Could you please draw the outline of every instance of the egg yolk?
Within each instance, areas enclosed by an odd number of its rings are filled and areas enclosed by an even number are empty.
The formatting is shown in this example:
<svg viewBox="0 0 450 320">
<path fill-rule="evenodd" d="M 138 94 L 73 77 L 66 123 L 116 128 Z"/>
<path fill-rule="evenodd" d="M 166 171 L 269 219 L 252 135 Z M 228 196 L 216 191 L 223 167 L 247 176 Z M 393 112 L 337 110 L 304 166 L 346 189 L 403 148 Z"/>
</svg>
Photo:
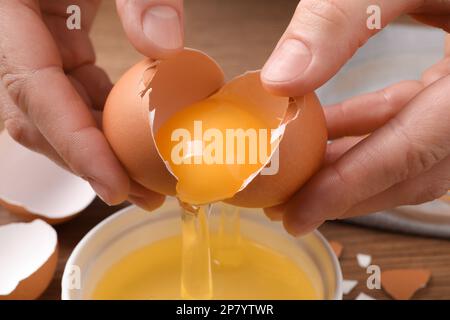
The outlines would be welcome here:
<svg viewBox="0 0 450 320">
<path fill-rule="evenodd" d="M 181 201 L 192 204 L 204 204 L 230 198 L 240 190 L 246 180 L 261 169 L 269 161 L 274 145 L 271 141 L 272 129 L 266 120 L 254 112 L 249 112 L 244 104 L 230 101 L 213 96 L 184 108 L 172 116 L 159 129 L 155 135 L 156 144 L 163 159 L 168 162 L 171 172 L 179 179 L 176 187 L 177 195 Z"/>
</svg>

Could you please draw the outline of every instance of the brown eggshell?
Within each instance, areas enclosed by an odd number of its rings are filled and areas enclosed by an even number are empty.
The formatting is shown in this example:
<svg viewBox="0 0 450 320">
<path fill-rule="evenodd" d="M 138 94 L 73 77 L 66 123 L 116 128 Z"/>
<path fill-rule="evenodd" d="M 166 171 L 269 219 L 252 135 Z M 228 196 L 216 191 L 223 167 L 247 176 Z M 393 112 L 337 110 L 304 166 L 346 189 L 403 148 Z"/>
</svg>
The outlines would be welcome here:
<svg viewBox="0 0 450 320">
<path fill-rule="evenodd" d="M 396 269 L 394 270 L 386 270 L 381 273 L 381 283 L 384 290 L 392 297 L 397 300 L 406 300 L 411 299 L 414 294 L 420 289 L 426 286 L 431 276 L 431 271 L 424 269 Z"/>
<path fill-rule="evenodd" d="M 212 59 L 198 51 L 186 49 L 174 57 L 157 63 L 149 59 L 140 62 L 127 71 L 114 86 L 106 102 L 103 117 L 103 125 L 105 134 L 113 150 L 132 178 L 147 188 L 166 195 L 175 195 L 176 180 L 168 171 L 155 146 L 150 125 L 150 111 L 154 109 L 158 120 L 153 123 L 156 128 L 166 119 L 180 108 L 201 100 L 212 94 L 223 86 L 224 76 L 222 71 Z"/>
<path fill-rule="evenodd" d="M 219 97 L 225 100 L 234 101 L 240 105 L 245 105 L 248 111 L 256 114 L 266 122 L 270 127 L 275 128 L 279 126 L 283 119 L 289 104 L 289 98 L 285 97 L 270 95 L 262 86 L 259 71 L 249 71 L 242 75 L 235 78 L 228 82 L 216 93 L 215 97 Z"/>
<path fill-rule="evenodd" d="M 286 201 L 321 167 L 326 148 L 327 138 L 327 132 L 324 114 L 320 103 L 317 97 L 313 92 L 303 97 L 296 98 L 299 110 L 298 116 L 288 124 L 282 140 L 279 147 L 279 170 L 277 174 L 273 175 L 257 175 L 253 181 L 244 189 L 235 195 L 232 199 L 226 200 L 226 202 L 239 206 L 246 207 L 271 207 Z"/>
<path fill-rule="evenodd" d="M 0 226 L 0 236 L 12 238 L 7 242 L 2 242 L 0 246 L 9 246 L 0 251 L 1 253 L 10 252 L 10 254 L 2 255 L 2 264 L 9 265 L 2 275 L 9 282 L 5 284 L 0 277 L 0 300 L 29 300 L 38 298 L 46 289 L 50 283 L 54 275 L 56 269 L 58 257 L 58 249 L 56 232 L 53 228 L 42 220 L 34 220 L 33 222 L 27 223 L 15 223 L 8 225 Z M 12 284 L 15 284 L 14 288 L 6 294 L 5 289 L 5 285 L 10 289 Z M 21 249 L 29 253 L 29 256 L 25 256 Z M 16 272 L 22 268 L 27 268 L 27 270 L 20 272 Z M 35 267 L 33 270 L 28 267 L 31 265 Z"/>
</svg>

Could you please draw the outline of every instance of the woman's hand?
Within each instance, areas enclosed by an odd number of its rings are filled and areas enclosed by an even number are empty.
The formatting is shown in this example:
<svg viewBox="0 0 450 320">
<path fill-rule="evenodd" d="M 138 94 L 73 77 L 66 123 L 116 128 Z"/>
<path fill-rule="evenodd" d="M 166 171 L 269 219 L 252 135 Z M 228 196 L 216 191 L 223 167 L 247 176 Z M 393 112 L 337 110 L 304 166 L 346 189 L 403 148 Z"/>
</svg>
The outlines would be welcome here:
<svg viewBox="0 0 450 320">
<path fill-rule="evenodd" d="M 95 65 L 95 54 L 88 34 L 100 0 L 5 0 L 0 2 L 0 97 L 0 116 L 11 136 L 21 144 L 48 157 L 89 182 L 100 197 L 109 204 L 117 204 L 127 199 L 149 210 L 159 206 L 164 200 L 163 196 L 146 189 L 129 178 L 112 151 L 101 130 L 101 111 L 112 85 L 105 72 Z M 137 0 L 133 1 L 118 1 L 118 9 L 128 36 L 134 45 L 145 55 L 157 58 L 163 58 L 178 51 L 183 45 L 182 22 L 182 1 L 149 1 Z M 74 4 L 81 7 L 81 30 L 69 30 L 66 25 L 67 7 Z M 163 4 L 174 8 L 175 13 Z M 166 38 L 163 33 L 171 35 Z"/>
<path fill-rule="evenodd" d="M 317 227 L 326 220 L 343 218 L 365 214 L 401 205 L 422 203 L 442 196 L 450 187 L 450 40 L 447 40 L 446 55 L 442 60 L 424 73 L 420 81 L 404 81 L 379 91 L 360 96 L 325 109 L 330 139 L 335 139 L 328 147 L 325 166 L 285 204 L 265 210 L 272 219 L 282 219 L 287 230 L 294 235 L 300 235 Z M 263 69 L 261 77 L 264 85 L 271 92 L 288 96 L 298 96 L 315 89 L 332 77 L 339 69 L 377 30 L 369 30 L 366 26 L 366 9 L 374 1 L 332 0 L 301 0 L 290 24 L 275 50 Z M 377 3 L 381 9 L 382 21 L 384 25 L 403 13 L 409 13 L 419 20 L 450 32 L 450 2 L 401 0 L 395 1 L 381 0 Z M 369 134 L 366 138 L 357 137 Z"/>
</svg>

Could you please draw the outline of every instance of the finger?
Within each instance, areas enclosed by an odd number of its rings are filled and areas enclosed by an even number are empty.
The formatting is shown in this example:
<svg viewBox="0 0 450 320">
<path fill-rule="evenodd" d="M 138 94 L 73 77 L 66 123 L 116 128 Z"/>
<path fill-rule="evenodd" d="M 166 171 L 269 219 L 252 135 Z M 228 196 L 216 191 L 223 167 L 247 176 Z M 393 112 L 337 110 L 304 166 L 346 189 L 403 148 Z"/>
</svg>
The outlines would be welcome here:
<svg viewBox="0 0 450 320">
<path fill-rule="evenodd" d="M 13 139 L 20 144 L 34 151 L 47 156 L 63 168 L 69 169 L 53 148 L 42 135 L 39 131 L 27 118 L 23 113 L 12 101 L 3 85 L 0 84 L 0 117 L 3 121 L 5 128 Z"/>
<path fill-rule="evenodd" d="M 41 8 L 42 18 L 57 44 L 59 52 L 62 58 L 64 71 L 71 70 L 82 65 L 89 64 L 93 64 L 95 60 L 95 55 L 93 46 L 89 38 L 89 31 L 96 14 L 100 2 L 99 0 L 79 1 L 75 1 L 80 8 L 81 15 L 80 24 L 80 29 L 67 30 L 67 8 L 75 3 L 73 0 L 59 0 L 57 1 L 40 1 L 39 3 Z"/>
<path fill-rule="evenodd" d="M 396 207 L 403 205 L 414 205 L 434 200 L 440 198 L 450 190 L 450 157 L 448 157 L 428 171 L 412 179 L 410 179 L 393 186 L 385 191 L 357 204 L 346 212 L 340 217 L 345 218 L 352 217 L 375 212 Z"/>
<path fill-rule="evenodd" d="M 164 199 L 162 199 L 159 197 L 155 199 L 141 198 L 133 196 L 130 196 L 128 200 L 128 201 L 145 210 L 146 211 L 150 212 L 157 209 L 158 208 L 164 203 Z"/>
<path fill-rule="evenodd" d="M 103 112 L 97 110 L 91 109 L 91 112 L 94 119 L 98 128 L 102 131 Z"/>
<path fill-rule="evenodd" d="M 165 196 L 147 189 L 135 181 L 131 181 L 130 186 L 130 192 L 129 201 L 144 209 L 148 211 L 153 211 L 159 207 L 163 204 L 165 200 Z"/>
<path fill-rule="evenodd" d="M 42 133 L 74 172 L 88 180 L 104 201 L 110 204 L 116 204 L 125 200 L 128 192 L 128 177 L 111 150 L 102 132 L 97 128 L 96 123 L 90 111 L 61 70 L 54 67 L 35 72 L 24 79 L 27 84 L 21 91 L 20 103 L 30 117 Z M 42 87 L 46 83 L 58 83 L 57 89 L 46 92 Z"/>
<path fill-rule="evenodd" d="M 355 136 L 368 134 L 386 123 L 398 113 L 406 104 L 410 100 L 425 87 L 420 81 L 402 81 L 379 91 L 374 92 L 357 96 L 338 104 L 324 108 L 328 130 L 329 138 L 332 139 L 345 136 Z"/>
<path fill-rule="evenodd" d="M 360 142 L 366 138 L 366 136 L 362 136 L 358 137 L 344 137 L 333 141 L 327 145 L 327 149 L 325 154 L 324 165 L 325 166 L 329 165 L 335 162 L 344 154 Z"/>
<path fill-rule="evenodd" d="M 368 15 L 367 10 L 369 6 L 375 4 L 379 7 L 382 14 L 382 21 L 383 26 L 401 14 L 417 7 L 424 2 L 419 0 L 379 0 L 375 2 L 367 0 L 356 1 L 352 0 L 337 1 L 333 0 L 301 0 L 290 23 L 274 51 L 262 70 L 261 77 L 264 86 L 272 93 L 287 96 L 300 96 L 317 88 L 330 79 L 367 39 L 379 30 L 370 30 L 367 26 Z"/>
<path fill-rule="evenodd" d="M 422 75 L 422 81 L 426 86 L 450 74 L 450 36 L 448 33 L 445 38 L 444 51 L 444 59 L 443 59 L 426 70 Z"/>
<path fill-rule="evenodd" d="M 85 88 L 78 80 L 70 74 L 68 74 L 67 77 L 72 85 L 74 87 L 78 94 L 85 104 L 87 106 L 90 108 L 92 108 L 92 101 Z"/>
<path fill-rule="evenodd" d="M 60 17 L 63 22 L 65 28 L 67 17 L 67 8 L 71 5 L 75 4 L 79 6 L 82 14 L 82 19 L 80 19 L 81 26 L 82 30 L 90 31 L 92 25 L 95 19 L 96 14 L 99 7 L 101 3 L 101 0 L 79 0 L 75 1 L 71 0 L 60 0 L 56 1 L 50 0 L 40 1 L 39 3 L 41 10 L 44 15 L 57 18 Z M 37 2 L 36 0 L 33 2 Z"/>
<path fill-rule="evenodd" d="M 88 106 L 97 126 L 101 131 L 102 129 L 102 111 L 96 109 L 92 109 L 93 103 L 91 98 L 88 93 L 86 88 L 80 82 L 80 81 L 70 74 L 67 76 L 73 86 L 79 95 L 82 99 L 86 106 Z"/>
<path fill-rule="evenodd" d="M 14 103 L 19 106 L 74 173 L 88 180 L 102 199 L 109 204 L 119 203 L 127 198 L 129 185 L 128 177 L 113 153 L 101 131 L 97 127 L 89 109 L 84 103 L 62 70 L 62 63 L 57 49 L 50 34 L 40 18 L 37 3 L 29 0 L 26 5 L 18 7 L 20 2 L 0 2 L 0 28 L 2 32 L 0 47 L 1 56 L 0 75 Z M 4 36 L 14 34 L 14 37 Z"/>
<path fill-rule="evenodd" d="M 69 171 L 71 171 L 66 164 L 53 148 L 40 133 L 38 129 L 24 117 L 17 117 L 13 118 L 7 119 L 4 123 L 5 128 L 8 132 L 11 137 L 17 142 L 27 148 L 36 152 L 44 155 L 63 168 Z"/>
<path fill-rule="evenodd" d="M 344 154 L 367 137 L 345 137 L 336 140 L 328 144 L 323 165 L 326 166 L 336 161 Z M 286 203 L 271 207 L 264 208 L 264 212 L 268 218 L 274 221 L 281 221 L 286 210 Z"/>
<path fill-rule="evenodd" d="M 162 59 L 172 55 L 182 49 L 184 40 L 183 21 L 183 0 L 116 0 L 117 7 L 126 35 L 138 51 L 148 57 L 158 59 Z"/>
<path fill-rule="evenodd" d="M 345 137 L 336 140 L 328 144 L 323 165 L 325 166 L 330 164 L 338 160 L 345 153 L 367 137 Z M 282 220 L 282 216 L 286 210 L 286 203 L 271 207 L 264 208 L 264 212 L 270 219 L 274 221 L 278 221 Z"/>
<path fill-rule="evenodd" d="M 281 221 L 283 216 L 284 211 L 282 206 L 273 206 L 275 207 L 264 208 L 264 212 L 265 214 L 270 220 L 275 221 Z"/>
<path fill-rule="evenodd" d="M 450 75 L 434 83 L 419 94 L 393 119 L 346 153 L 336 162 L 324 168 L 317 174 L 295 195 L 288 202 L 285 208 L 284 223 L 289 232 L 296 235 L 309 231 L 325 220 L 338 218 L 348 210 L 357 204 L 380 193 L 401 182 L 415 177 L 431 168 L 449 155 L 450 145 L 450 113 L 448 112 L 449 98 L 446 93 L 450 83 Z"/>
<path fill-rule="evenodd" d="M 448 32 L 450 32 L 450 14 L 445 15 L 444 13 L 442 14 L 433 15 L 427 14 L 412 14 L 411 16 L 418 21 L 422 23 L 427 24 L 434 27 L 440 28 Z M 446 2 L 441 2 L 444 3 Z"/>
<path fill-rule="evenodd" d="M 62 58 L 64 70 L 82 84 L 91 101 L 90 104 L 95 108 L 101 110 L 112 85 L 106 73 L 101 69 L 94 65 L 95 57 L 94 49 L 89 38 L 89 30 L 94 18 L 100 2 L 99 0 L 91 1 L 79 1 L 78 4 L 83 15 L 81 22 L 81 30 L 68 30 L 66 26 L 67 15 L 66 11 L 69 5 L 73 4 L 71 0 L 62 0 L 58 1 L 44 1 L 40 3 L 44 20 L 53 37 L 57 40 L 58 48 Z"/>
<path fill-rule="evenodd" d="M 112 87 L 112 84 L 108 76 L 104 70 L 92 64 L 87 64 L 71 70 L 69 74 L 73 77 L 78 80 L 79 83 L 83 85 L 85 91 L 89 97 L 89 99 L 92 103 L 92 107 L 98 110 L 103 110 L 106 99 Z"/>
<path fill-rule="evenodd" d="M 432 66 L 425 71 L 422 75 L 422 82 L 423 82 L 425 86 L 427 86 L 436 81 L 450 74 L 450 56 L 446 58 L 445 58 Z"/>
</svg>

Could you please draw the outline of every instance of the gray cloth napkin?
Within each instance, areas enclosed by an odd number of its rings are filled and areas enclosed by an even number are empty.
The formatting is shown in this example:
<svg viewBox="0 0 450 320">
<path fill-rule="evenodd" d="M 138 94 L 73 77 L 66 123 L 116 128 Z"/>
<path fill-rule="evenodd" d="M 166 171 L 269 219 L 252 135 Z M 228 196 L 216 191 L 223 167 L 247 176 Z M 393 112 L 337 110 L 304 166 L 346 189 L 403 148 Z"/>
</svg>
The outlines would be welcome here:
<svg viewBox="0 0 450 320">
<path fill-rule="evenodd" d="M 323 105 L 327 105 L 337 103 L 356 95 L 377 90 L 402 80 L 418 80 L 424 70 L 438 61 L 443 57 L 445 33 L 441 30 L 416 24 L 399 24 L 395 23 L 388 26 L 368 41 L 340 71 L 329 81 L 317 91 Z M 436 209 L 434 203 L 415 207 L 409 206 L 346 220 L 352 223 L 373 227 L 421 235 L 450 238 L 450 205 Z"/>
<path fill-rule="evenodd" d="M 378 212 L 370 215 L 352 218 L 345 220 L 348 222 L 370 227 L 378 228 L 393 231 L 424 236 L 438 237 L 450 239 L 450 216 L 449 219 L 448 224 L 439 224 L 420 221 L 399 215 L 391 211 L 384 211 L 382 212 Z"/>
</svg>

